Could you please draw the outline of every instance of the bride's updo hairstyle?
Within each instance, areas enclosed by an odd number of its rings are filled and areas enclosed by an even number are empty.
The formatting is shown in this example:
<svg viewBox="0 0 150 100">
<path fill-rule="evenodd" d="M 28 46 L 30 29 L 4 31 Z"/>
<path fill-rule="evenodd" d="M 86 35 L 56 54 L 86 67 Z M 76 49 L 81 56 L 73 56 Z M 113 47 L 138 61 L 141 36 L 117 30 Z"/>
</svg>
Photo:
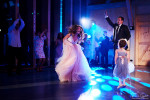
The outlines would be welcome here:
<svg viewBox="0 0 150 100">
<path fill-rule="evenodd" d="M 81 35 L 85 32 L 83 32 L 83 28 L 79 25 L 74 25 L 70 27 L 68 32 L 72 34 L 73 35 L 75 35 L 77 32 L 78 27 L 82 28 L 81 29 L 80 35 Z"/>
</svg>

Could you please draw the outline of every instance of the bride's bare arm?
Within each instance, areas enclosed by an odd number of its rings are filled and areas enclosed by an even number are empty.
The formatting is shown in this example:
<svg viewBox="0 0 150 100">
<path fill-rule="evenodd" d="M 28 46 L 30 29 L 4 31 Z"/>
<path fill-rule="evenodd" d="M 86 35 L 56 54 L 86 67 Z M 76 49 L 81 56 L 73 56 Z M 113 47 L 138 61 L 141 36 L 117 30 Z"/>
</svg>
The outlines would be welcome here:
<svg viewBox="0 0 150 100">
<path fill-rule="evenodd" d="M 69 32 L 63 39 L 63 41 L 69 38 L 71 34 Z"/>
</svg>

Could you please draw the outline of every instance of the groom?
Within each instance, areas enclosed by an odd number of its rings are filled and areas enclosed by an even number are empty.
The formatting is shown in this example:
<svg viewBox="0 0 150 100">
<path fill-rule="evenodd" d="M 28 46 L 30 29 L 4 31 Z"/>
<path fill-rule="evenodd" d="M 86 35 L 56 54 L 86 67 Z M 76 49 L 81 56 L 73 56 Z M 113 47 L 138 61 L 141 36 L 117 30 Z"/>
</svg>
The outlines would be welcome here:
<svg viewBox="0 0 150 100">
<path fill-rule="evenodd" d="M 130 33 L 130 32 L 128 28 L 128 26 L 123 24 L 124 20 L 124 18 L 120 16 L 118 17 L 117 22 L 118 23 L 113 23 L 110 19 L 107 14 L 107 10 L 105 13 L 105 18 L 109 24 L 110 25 L 114 28 L 113 43 L 114 41 L 114 52 L 118 47 L 118 40 L 123 39 L 121 38 L 126 39 L 127 39 L 127 42 L 131 36 Z M 125 49 L 126 49 L 127 51 L 128 47 L 127 45 Z"/>
</svg>

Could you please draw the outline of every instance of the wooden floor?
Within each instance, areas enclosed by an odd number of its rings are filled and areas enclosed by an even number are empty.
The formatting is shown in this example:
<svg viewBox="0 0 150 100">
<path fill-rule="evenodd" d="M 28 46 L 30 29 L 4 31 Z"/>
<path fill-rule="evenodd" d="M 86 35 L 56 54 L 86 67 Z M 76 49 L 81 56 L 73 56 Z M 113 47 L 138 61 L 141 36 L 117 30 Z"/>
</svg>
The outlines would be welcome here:
<svg viewBox="0 0 150 100">
<path fill-rule="evenodd" d="M 99 66 L 95 67 L 92 67 L 92 74 L 91 76 L 92 80 L 88 82 L 89 81 L 76 82 L 60 83 L 56 74 L 54 68 L 46 68 L 41 72 L 37 72 L 33 70 L 29 70 L 23 71 L 21 75 L 16 75 L 15 71 L 12 76 L 8 76 L 7 73 L 3 72 L 0 73 L 0 100 L 137 100 L 135 99 L 142 100 L 150 100 L 150 67 L 136 66 L 135 72 L 130 74 L 132 75 L 131 76 L 126 82 L 127 87 L 123 87 L 119 89 L 117 89 L 118 83 L 118 78 L 114 77 L 113 76 L 112 74 L 113 70 L 111 66 L 107 69 L 106 69 Z"/>
</svg>

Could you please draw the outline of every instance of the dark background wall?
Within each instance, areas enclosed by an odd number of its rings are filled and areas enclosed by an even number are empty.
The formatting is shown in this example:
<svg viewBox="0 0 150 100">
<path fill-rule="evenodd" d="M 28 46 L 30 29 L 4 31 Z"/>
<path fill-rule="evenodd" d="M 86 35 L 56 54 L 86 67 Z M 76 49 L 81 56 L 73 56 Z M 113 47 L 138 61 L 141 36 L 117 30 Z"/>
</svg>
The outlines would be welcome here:
<svg viewBox="0 0 150 100">
<path fill-rule="evenodd" d="M 106 9 L 104 5 L 110 5 L 108 4 L 119 3 L 122 5 L 121 1 L 125 3 L 126 0 L 63 0 L 63 13 L 62 20 L 63 24 L 62 27 L 64 35 L 68 33 L 67 29 L 70 25 L 75 24 L 81 24 L 80 19 L 84 17 L 89 17 L 94 20 L 103 28 L 108 30 L 110 34 L 112 33 L 112 29 L 107 24 L 104 19 L 104 11 L 108 9 L 108 13 L 111 17 L 114 22 L 116 21 L 116 17 L 120 15 L 124 16 L 125 18 L 125 24 L 129 25 L 128 24 L 128 18 L 126 6 L 121 6 L 117 8 L 112 6 L 110 7 L 106 6 Z M 24 19 L 26 25 L 22 32 L 21 33 L 21 37 L 24 55 L 25 57 L 23 58 L 27 58 L 28 62 L 32 63 L 33 47 L 33 2 L 30 0 L 19 0 L 20 4 L 19 8 L 21 17 Z M 1 14 L 0 19 L 0 26 L 1 30 L 0 35 L 0 63 L 1 65 L 7 63 L 6 61 L 7 47 L 7 40 L 6 36 L 7 30 L 10 25 L 15 18 L 15 1 L 17 0 L 0 0 L 0 10 Z M 51 2 L 51 12 L 50 19 L 51 17 L 50 25 L 51 23 L 50 32 L 50 37 L 51 55 L 52 63 L 54 59 L 55 45 L 54 45 L 57 35 L 60 31 L 60 0 L 50 0 Z M 37 0 L 37 5 L 36 3 L 37 9 L 37 16 L 36 14 L 37 20 L 37 31 L 40 31 L 46 28 L 48 28 L 48 0 Z M 131 0 L 132 5 L 133 9 L 133 13 L 134 19 L 136 15 L 145 14 L 150 14 L 149 10 L 150 6 L 150 1 L 148 0 L 137 0 Z M 49 51 L 47 51 L 47 44 L 45 44 L 45 48 L 46 56 Z M 10 1 L 14 3 L 14 5 L 10 5 Z M 94 9 L 91 7 L 95 7 Z"/>
</svg>

